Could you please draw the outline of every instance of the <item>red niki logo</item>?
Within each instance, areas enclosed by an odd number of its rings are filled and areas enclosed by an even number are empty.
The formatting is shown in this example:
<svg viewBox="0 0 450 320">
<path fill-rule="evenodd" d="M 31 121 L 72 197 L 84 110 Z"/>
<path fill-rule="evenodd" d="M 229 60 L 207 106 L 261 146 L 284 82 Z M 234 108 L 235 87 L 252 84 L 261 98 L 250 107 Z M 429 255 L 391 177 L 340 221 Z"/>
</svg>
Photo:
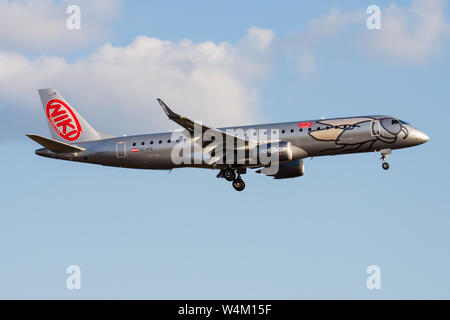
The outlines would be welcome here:
<svg viewBox="0 0 450 320">
<path fill-rule="evenodd" d="M 46 108 L 46 115 L 49 122 L 52 127 L 57 134 L 66 140 L 70 141 L 74 141 L 78 139 L 82 133 L 82 129 L 78 120 L 76 116 L 70 107 L 64 102 L 60 100 L 56 99 L 52 99 L 47 103 Z"/>
<path fill-rule="evenodd" d="M 308 122 L 302 122 L 298 123 L 298 127 L 301 128 L 307 128 L 311 127 L 313 123 L 310 121 L 306 121 Z"/>
</svg>

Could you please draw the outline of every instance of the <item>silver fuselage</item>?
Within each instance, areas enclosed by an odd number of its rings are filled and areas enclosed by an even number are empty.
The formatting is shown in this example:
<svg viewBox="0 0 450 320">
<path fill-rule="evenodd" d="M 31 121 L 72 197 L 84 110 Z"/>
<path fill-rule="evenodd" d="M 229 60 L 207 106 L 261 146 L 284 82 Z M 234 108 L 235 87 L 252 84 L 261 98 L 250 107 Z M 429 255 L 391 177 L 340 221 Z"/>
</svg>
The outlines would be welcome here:
<svg viewBox="0 0 450 320">
<path fill-rule="evenodd" d="M 429 139 L 425 134 L 408 124 L 390 116 L 362 116 L 358 117 L 338 118 L 289 122 L 235 127 L 219 128 L 223 131 L 232 130 L 239 132 L 247 132 L 265 130 L 269 132 L 277 129 L 279 141 L 286 141 L 303 151 L 301 158 L 378 151 L 386 149 L 391 150 L 415 146 L 425 142 Z M 208 165 L 204 163 L 180 164 L 175 165 L 172 160 L 172 150 L 177 143 L 187 143 L 183 138 L 188 138 L 187 131 L 183 133 L 179 131 L 110 138 L 101 140 L 81 142 L 75 145 L 86 149 L 82 152 L 66 154 L 54 153 L 45 148 L 36 150 L 36 154 L 46 157 L 118 167 L 144 169 L 171 169 L 181 167 L 223 168 L 228 166 L 223 164 Z M 246 167 L 255 167 L 255 165 L 239 165 Z M 177 142 L 179 136 L 182 136 L 181 142 Z"/>
</svg>

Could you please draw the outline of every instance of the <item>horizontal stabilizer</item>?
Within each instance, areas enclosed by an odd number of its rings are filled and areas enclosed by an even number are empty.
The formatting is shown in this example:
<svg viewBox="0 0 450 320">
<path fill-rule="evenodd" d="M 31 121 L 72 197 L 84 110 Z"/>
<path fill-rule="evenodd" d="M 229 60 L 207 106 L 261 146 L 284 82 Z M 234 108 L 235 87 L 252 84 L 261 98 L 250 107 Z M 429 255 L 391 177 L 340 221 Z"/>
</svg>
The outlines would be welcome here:
<svg viewBox="0 0 450 320">
<path fill-rule="evenodd" d="M 27 134 L 26 136 L 33 140 L 44 147 L 55 153 L 75 153 L 85 151 L 85 149 L 80 147 L 75 146 L 44 137 L 38 135 L 32 134 Z"/>
</svg>

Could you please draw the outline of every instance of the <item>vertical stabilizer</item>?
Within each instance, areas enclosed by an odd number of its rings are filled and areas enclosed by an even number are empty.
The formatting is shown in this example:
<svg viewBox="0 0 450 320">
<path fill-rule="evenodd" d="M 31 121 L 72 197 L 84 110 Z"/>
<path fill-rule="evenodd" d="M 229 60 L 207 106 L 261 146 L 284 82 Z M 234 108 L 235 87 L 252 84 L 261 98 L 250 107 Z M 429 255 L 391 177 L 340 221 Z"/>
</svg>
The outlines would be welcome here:
<svg viewBox="0 0 450 320">
<path fill-rule="evenodd" d="M 67 143 L 74 143 L 78 142 L 103 139 L 111 136 L 100 133 L 95 130 L 91 126 L 55 89 L 48 88 L 50 89 L 40 89 L 38 90 L 44 110 L 44 113 L 48 123 L 52 137 L 55 140 Z"/>
</svg>

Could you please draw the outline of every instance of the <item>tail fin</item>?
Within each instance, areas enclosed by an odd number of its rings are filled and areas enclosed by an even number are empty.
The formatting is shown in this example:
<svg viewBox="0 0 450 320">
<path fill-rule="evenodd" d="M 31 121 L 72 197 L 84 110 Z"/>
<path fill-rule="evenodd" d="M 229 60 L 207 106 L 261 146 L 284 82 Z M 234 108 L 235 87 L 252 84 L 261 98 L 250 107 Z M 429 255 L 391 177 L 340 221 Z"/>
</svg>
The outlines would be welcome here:
<svg viewBox="0 0 450 320">
<path fill-rule="evenodd" d="M 50 89 L 40 89 L 38 90 L 52 137 L 55 140 L 67 143 L 72 143 L 85 141 L 96 140 L 112 137 L 112 136 L 98 132 L 92 128 L 86 120 L 54 89 L 48 88 Z"/>
</svg>

